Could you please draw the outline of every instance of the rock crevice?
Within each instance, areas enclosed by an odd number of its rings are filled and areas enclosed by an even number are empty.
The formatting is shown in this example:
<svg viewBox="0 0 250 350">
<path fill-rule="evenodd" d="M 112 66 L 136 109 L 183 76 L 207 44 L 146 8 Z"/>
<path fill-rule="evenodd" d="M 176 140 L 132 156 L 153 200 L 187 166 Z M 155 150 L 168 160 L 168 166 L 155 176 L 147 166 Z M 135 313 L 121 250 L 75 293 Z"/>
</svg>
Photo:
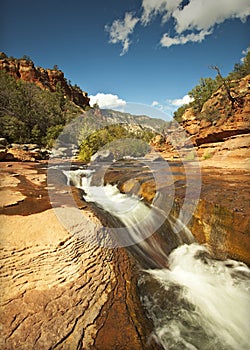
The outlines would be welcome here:
<svg viewBox="0 0 250 350">
<path fill-rule="evenodd" d="M 150 322 L 146 318 L 139 300 L 135 278 L 132 271 L 136 266 L 123 248 L 115 249 L 102 248 L 91 241 L 83 240 L 79 234 L 73 234 L 67 231 L 60 223 L 52 207 L 45 210 L 22 214 L 18 209 L 22 210 L 22 206 L 17 204 L 14 211 L 8 216 L 8 212 L 1 214 L 0 271 L 1 294 L 0 299 L 0 323 L 1 331 L 0 348 L 4 350 L 21 349 L 108 349 L 157 349 L 156 344 L 147 345 L 147 338 L 152 330 Z M 16 163 L 10 168 L 5 168 L 3 172 L 5 176 L 4 184 L 11 182 L 10 173 L 14 171 L 23 174 L 26 178 L 26 186 L 20 188 L 17 181 L 12 190 L 17 192 L 21 190 L 23 195 L 27 197 L 29 189 L 28 185 L 30 173 L 34 172 L 35 164 L 27 163 Z M 84 235 L 94 235 L 93 227 L 98 231 L 101 222 L 86 210 L 81 213 L 89 219 L 89 225 L 84 226 Z M 33 187 L 39 193 L 46 184 L 42 181 L 38 181 Z M 39 201 L 38 196 L 34 196 L 33 201 Z M 44 174 L 40 173 L 42 180 Z M 47 201 L 43 196 L 42 201 Z"/>
</svg>

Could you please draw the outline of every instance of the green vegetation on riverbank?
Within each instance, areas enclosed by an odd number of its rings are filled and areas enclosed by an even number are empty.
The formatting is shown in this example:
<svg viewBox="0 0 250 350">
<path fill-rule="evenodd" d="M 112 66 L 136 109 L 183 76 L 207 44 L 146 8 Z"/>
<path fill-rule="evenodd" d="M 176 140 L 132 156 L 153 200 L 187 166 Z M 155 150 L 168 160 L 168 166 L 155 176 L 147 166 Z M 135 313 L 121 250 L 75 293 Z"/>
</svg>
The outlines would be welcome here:
<svg viewBox="0 0 250 350">
<path fill-rule="evenodd" d="M 35 143 L 42 146 L 51 146 L 54 141 L 67 123 L 73 118 L 81 113 L 81 109 L 67 98 L 58 84 L 55 92 L 41 89 L 34 84 L 15 79 L 4 71 L 0 71 L 0 123 L 1 137 L 5 137 L 9 143 Z"/>
<path fill-rule="evenodd" d="M 79 159 L 83 161 L 89 161 L 92 155 L 96 153 L 99 149 L 107 149 L 113 153 L 116 159 L 121 158 L 125 156 L 131 156 L 136 157 L 143 156 L 150 150 L 149 142 L 156 134 L 149 130 L 142 130 L 134 132 L 128 131 L 124 126 L 120 125 L 108 125 L 101 129 L 92 133 L 86 138 L 81 142 L 80 146 Z"/>
</svg>

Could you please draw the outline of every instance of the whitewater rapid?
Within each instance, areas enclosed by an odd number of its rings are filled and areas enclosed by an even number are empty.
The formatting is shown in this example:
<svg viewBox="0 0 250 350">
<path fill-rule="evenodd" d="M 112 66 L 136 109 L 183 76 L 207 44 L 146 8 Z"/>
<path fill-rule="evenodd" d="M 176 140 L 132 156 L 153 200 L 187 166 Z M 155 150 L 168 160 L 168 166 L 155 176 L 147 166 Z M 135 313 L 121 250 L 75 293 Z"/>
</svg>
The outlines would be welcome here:
<svg viewBox="0 0 250 350">
<path fill-rule="evenodd" d="M 147 311 L 155 326 L 155 339 L 163 345 L 164 349 L 217 350 L 250 350 L 250 337 L 249 332 L 250 318 L 249 314 L 250 306 L 250 270 L 244 263 L 231 260 L 219 261 L 211 258 L 206 248 L 198 244 L 178 246 L 169 256 L 169 269 L 148 270 L 139 282 L 141 288 L 150 290 L 150 294 L 144 292 L 142 299 Z M 158 282 L 157 287 L 149 289 L 153 279 Z"/>
<path fill-rule="evenodd" d="M 152 337 L 167 350 L 197 350 L 250 350 L 249 328 L 250 322 L 249 312 L 250 308 L 250 270 L 245 264 L 232 260 L 221 261 L 213 259 L 210 255 L 206 247 L 195 243 L 190 231 L 185 227 L 185 235 L 177 237 L 178 247 L 172 250 L 171 254 L 164 253 L 161 246 L 157 245 L 150 246 L 144 239 L 150 236 L 154 231 L 154 220 L 167 220 L 162 212 L 147 205 L 140 198 L 121 193 L 117 187 L 109 184 L 96 186 L 91 183 L 94 171 L 86 170 L 64 172 L 69 182 L 84 191 L 83 197 L 88 202 L 92 202 L 113 216 L 117 217 L 127 230 L 123 234 L 130 236 L 129 243 L 143 247 L 144 259 L 146 254 L 150 255 L 150 259 L 158 254 L 165 260 L 168 268 L 152 269 L 145 270 L 139 281 L 139 286 L 141 293 L 141 300 L 147 311 L 148 317 L 152 319 L 155 329 Z M 176 225 L 172 225 L 170 219 L 169 224 L 173 226 L 173 235 L 179 235 Z M 183 226 L 180 221 L 176 220 L 179 226 Z"/>
</svg>

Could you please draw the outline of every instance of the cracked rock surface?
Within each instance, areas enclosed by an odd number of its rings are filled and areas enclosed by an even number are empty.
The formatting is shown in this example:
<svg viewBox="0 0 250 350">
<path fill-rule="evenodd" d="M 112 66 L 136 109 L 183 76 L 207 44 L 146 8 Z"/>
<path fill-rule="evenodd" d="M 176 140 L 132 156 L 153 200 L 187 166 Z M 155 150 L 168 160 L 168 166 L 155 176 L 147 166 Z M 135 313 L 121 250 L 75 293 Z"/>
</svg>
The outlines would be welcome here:
<svg viewBox="0 0 250 350">
<path fill-rule="evenodd" d="M 0 346 L 1 350 L 24 349 L 93 349 L 105 350 L 112 349 L 156 349 L 158 345 L 146 343 L 152 330 L 140 304 L 133 272 L 137 268 L 125 250 L 102 248 L 91 242 L 83 241 L 79 235 L 70 234 L 60 223 L 45 194 L 44 170 L 34 169 L 37 165 L 26 163 L 15 163 L 9 168 L 2 162 L 1 167 L 2 191 L 13 191 L 13 203 L 6 202 L 1 209 L 0 244 L 0 280 L 1 290 L 0 323 L 1 331 Z M 29 177 L 32 170 L 36 175 L 36 182 Z M 100 224 L 96 218 L 91 217 L 97 229 Z M 85 233 L 94 229 L 85 225 Z M 23 195 L 23 202 L 16 201 L 15 193 L 19 199 Z M 83 215 L 91 216 L 91 212 L 85 211 Z M 12 174 L 19 173 L 18 177 Z"/>
</svg>

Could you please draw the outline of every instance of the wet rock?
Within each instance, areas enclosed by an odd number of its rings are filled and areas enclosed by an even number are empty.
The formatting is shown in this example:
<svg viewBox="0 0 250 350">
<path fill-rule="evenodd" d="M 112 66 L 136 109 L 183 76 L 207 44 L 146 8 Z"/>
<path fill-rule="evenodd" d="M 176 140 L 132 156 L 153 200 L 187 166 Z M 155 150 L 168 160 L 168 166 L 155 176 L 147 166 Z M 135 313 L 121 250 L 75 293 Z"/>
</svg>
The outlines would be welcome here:
<svg viewBox="0 0 250 350">
<path fill-rule="evenodd" d="M 7 161 L 12 161 L 16 160 L 15 156 L 11 153 L 9 152 L 7 152 L 5 159 Z"/>
<path fill-rule="evenodd" d="M 0 161 L 3 160 L 5 160 L 7 152 L 7 150 L 5 149 L 0 149 Z"/>
</svg>

